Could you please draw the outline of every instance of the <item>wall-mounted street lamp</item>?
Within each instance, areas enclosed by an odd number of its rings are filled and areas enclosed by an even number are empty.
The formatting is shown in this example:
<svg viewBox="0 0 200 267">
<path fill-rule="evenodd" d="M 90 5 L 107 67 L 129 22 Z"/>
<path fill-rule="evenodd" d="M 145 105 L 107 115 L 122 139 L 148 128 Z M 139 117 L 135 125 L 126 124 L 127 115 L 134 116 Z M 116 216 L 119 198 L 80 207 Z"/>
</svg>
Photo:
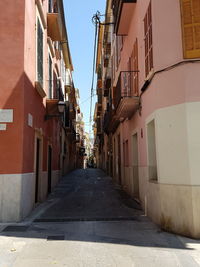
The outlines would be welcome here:
<svg viewBox="0 0 200 267">
<path fill-rule="evenodd" d="M 59 101 L 58 104 L 58 109 L 59 113 L 64 113 L 66 105 L 66 102 L 62 101 Z"/>
<path fill-rule="evenodd" d="M 52 119 L 50 118 L 58 117 L 62 116 L 65 111 L 66 106 L 66 102 L 64 101 L 60 101 L 52 99 L 48 99 L 46 104 L 47 114 L 45 116 L 45 120 Z"/>
</svg>

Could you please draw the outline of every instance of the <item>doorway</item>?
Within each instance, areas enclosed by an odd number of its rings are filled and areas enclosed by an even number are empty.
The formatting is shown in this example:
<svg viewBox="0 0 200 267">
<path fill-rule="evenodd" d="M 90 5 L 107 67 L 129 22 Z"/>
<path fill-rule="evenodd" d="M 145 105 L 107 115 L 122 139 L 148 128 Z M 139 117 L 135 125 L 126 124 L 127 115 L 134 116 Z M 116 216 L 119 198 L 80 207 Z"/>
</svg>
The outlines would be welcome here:
<svg viewBox="0 0 200 267">
<path fill-rule="evenodd" d="M 119 183 L 121 186 L 121 142 L 120 138 L 121 140 L 120 135 L 119 133 L 117 140 L 118 138 L 118 175 Z"/>
<path fill-rule="evenodd" d="M 138 157 L 138 137 L 137 133 L 132 136 L 132 142 L 133 148 L 132 146 L 133 156 L 133 165 L 132 163 L 133 167 L 133 193 L 134 199 L 135 197 L 138 201 L 139 199 L 139 174 Z"/>
<path fill-rule="evenodd" d="M 40 168 L 40 155 L 41 145 L 41 141 L 38 137 L 36 140 L 36 167 L 35 171 L 36 169 L 35 176 L 36 174 L 35 179 L 35 203 L 39 202 L 38 201 L 38 196 L 39 184 Z"/>
<path fill-rule="evenodd" d="M 52 176 L 52 148 L 49 144 L 48 149 L 48 194 L 52 193 L 51 192 Z"/>
</svg>

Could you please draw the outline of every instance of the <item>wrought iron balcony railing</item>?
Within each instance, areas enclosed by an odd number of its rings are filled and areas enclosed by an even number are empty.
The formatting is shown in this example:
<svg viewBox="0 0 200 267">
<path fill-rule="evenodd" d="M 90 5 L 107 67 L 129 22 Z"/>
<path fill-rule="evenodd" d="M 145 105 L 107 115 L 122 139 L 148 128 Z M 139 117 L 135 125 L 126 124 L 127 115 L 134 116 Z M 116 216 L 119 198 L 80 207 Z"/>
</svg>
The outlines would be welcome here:
<svg viewBox="0 0 200 267">
<path fill-rule="evenodd" d="M 126 118 L 130 118 L 134 113 L 137 110 L 139 102 L 138 91 L 138 74 L 137 76 L 138 71 L 124 71 L 120 73 L 118 80 L 117 85 L 114 89 L 114 98 L 113 100 L 116 113 L 116 115 L 120 121 Z"/>
<path fill-rule="evenodd" d="M 117 85 L 114 90 L 114 106 L 116 110 L 122 98 L 128 98 L 137 97 L 138 95 L 137 88 L 135 88 L 136 86 L 135 79 L 138 79 L 137 75 L 134 75 L 139 72 L 137 71 L 122 71 L 119 76 L 118 80 Z"/>
</svg>

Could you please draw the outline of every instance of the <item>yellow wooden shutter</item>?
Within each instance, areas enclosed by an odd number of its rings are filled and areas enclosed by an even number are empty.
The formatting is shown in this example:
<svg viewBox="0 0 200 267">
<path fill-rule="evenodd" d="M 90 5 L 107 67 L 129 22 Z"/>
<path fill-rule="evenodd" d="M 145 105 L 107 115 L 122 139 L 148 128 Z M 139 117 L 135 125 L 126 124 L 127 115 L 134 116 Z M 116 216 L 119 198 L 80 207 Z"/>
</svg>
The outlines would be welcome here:
<svg viewBox="0 0 200 267">
<path fill-rule="evenodd" d="M 200 0 L 180 0 L 181 2 L 181 8 L 182 24 L 183 42 L 184 58 L 196 58 L 200 57 Z"/>
</svg>

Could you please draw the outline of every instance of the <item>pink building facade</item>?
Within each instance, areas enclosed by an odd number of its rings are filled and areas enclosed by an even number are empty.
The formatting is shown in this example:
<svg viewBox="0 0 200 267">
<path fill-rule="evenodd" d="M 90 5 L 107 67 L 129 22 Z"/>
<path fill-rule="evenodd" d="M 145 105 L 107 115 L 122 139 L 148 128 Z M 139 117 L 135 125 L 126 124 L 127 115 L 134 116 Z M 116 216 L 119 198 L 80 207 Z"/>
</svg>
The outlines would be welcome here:
<svg viewBox="0 0 200 267">
<path fill-rule="evenodd" d="M 141 203 L 146 214 L 165 229 L 178 233 L 194 237 L 200 237 L 200 183 L 199 179 L 200 169 L 200 142 L 199 138 L 200 130 L 198 119 L 200 112 L 199 70 L 200 48 L 200 2 L 195 0 L 170 0 L 166 1 L 154 0 L 133 1 L 114 0 L 107 2 L 107 9 L 106 26 L 104 26 L 104 43 L 111 44 L 111 52 L 107 52 L 104 46 L 101 50 L 101 61 L 98 66 L 102 68 L 102 90 L 106 93 L 102 102 L 103 112 L 101 113 L 103 127 L 106 134 L 99 135 L 101 156 L 104 162 L 110 162 L 106 165 L 102 165 L 125 190 Z"/>
<path fill-rule="evenodd" d="M 0 102 L 0 199 L 0 222 L 19 221 L 28 215 L 37 203 L 43 201 L 62 175 L 74 167 L 74 159 L 70 158 L 70 151 L 76 149 L 72 141 L 76 139 L 74 118 L 71 113 L 76 112 L 75 101 L 71 100 L 76 95 L 71 76 L 72 65 L 68 43 L 64 15 L 63 2 L 59 0 L 55 1 L 39 0 L 18 0 L 13 3 L 13 1 L 1 2 L 0 7 L 4 11 L 0 19 L 0 45 L 1 49 L 0 74 L 1 85 Z M 64 110 L 59 114 L 58 106 Z"/>
</svg>

